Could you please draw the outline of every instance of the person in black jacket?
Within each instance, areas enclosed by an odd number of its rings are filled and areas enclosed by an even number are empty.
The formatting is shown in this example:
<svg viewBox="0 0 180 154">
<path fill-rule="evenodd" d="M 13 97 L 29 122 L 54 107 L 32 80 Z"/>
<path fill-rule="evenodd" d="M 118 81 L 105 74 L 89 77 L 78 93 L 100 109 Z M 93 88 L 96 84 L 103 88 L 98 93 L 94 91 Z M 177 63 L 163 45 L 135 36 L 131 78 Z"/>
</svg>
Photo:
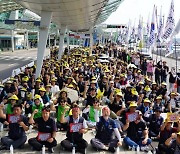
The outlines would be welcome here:
<svg viewBox="0 0 180 154">
<path fill-rule="evenodd" d="M 172 67 L 170 72 L 169 73 L 169 91 L 173 91 L 174 89 L 174 87 L 173 87 L 176 80 L 176 74 L 175 69 L 176 68 Z"/>
<path fill-rule="evenodd" d="M 8 136 L 5 136 L 1 138 L 2 147 L 1 145 L 0 150 L 4 150 L 5 149 L 9 150 L 11 145 L 16 149 L 18 148 L 22 148 L 23 147 L 25 142 L 26 142 L 27 138 L 25 131 L 27 131 L 29 128 L 28 122 L 27 118 L 23 115 L 22 114 L 22 105 L 20 104 L 15 104 L 13 108 L 13 114 L 7 115 L 3 113 L 2 108 L 3 110 L 3 105 L 0 106 L 0 117 L 7 120 L 6 124 L 8 124 L 9 128 Z"/>
</svg>

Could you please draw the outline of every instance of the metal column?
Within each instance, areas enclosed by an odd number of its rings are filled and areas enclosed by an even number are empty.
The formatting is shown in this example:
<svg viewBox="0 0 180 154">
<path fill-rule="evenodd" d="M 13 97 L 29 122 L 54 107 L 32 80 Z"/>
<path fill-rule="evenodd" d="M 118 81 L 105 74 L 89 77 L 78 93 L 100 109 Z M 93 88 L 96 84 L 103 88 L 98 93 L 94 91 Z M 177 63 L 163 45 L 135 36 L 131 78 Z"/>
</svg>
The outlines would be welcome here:
<svg viewBox="0 0 180 154">
<path fill-rule="evenodd" d="M 90 56 L 92 54 L 93 46 L 93 28 L 91 28 L 90 31 L 90 54 L 89 52 Z"/>
<path fill-rule="evenodd" d="M 29 44 L 28 35 L 28 31 L 26 31 L 26 49 L 29 50 Z"/>
<path fill-rule="evenodd" d="M 62 54 L 63 56 L 63 51 L 64 39 L 66 28 L 67 27 L 63 25 L 62 27 L 61 25 L 60 35 L 59 48 L 58 58 L 60 61 Z"/>
<path fill-rule="evenodd" d="M 48 35 L 48 30 L 50 25 L 52 14 L 52 12 L 48 12 L 42 11 L 41 14 L 41 21 L 40 28 L 39 41 L 38 45 L 37 60 L 36 76 L 36 78 L 40 77 L 41 70 L 43 62 L 44 55 L 46 47 Z"/>
<path fill-rule="evenodd" d="M 12 52 L 14 52 L 14 45 L 15 47 L 14 42 L 14 30 L 11 30 L 11 40 Z"/>
<path fill-rule="evenodd" d="M 67 43 L 68 53 L 69 55 L 69 30 L 67 30 Z"/>
</svg>

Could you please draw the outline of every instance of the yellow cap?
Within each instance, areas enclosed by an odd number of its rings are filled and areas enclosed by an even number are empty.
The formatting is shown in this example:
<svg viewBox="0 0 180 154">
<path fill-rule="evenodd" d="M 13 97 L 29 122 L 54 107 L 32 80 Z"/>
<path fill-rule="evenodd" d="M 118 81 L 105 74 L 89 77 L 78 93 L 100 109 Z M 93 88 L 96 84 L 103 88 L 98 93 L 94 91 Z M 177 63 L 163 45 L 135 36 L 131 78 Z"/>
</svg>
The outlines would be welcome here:
<svg viewBox="0 0 180 154">
<path fill-rule="evenodd" d="M 0 83 L 0 87 L 4 87 L 4 85 Z"/>
<path fill-rule="evenodd" d="M 139 73 L 141 73 L 141 70 L 136 71 Z"/>
<path fill-rule="evenodd" d="M 177 135 L 180 135 L 180 132 L 178 132 Z"/>
<path fill-rule="evenodd" d="M 109 73 L 110 71 L 111 70 L 107 69 L 106 68 L 105 73 Z"/>
<path fill-rule="evenodd" d="M 12 81 L 9 80 L 5 83 L 8 84 L 12 84 Z"/>
<path fill-rule="evenodd" d="M 130 107 L 137 107 L 137 103 L 134 101 L 130 102 L 129 108 Z"/>
<path fill-rule="evenodd" d="M 24 76 L 22 79 L 23 82 L 27 82 L 29 79 L 29 77 L 28 76 Z"/>
<path fill-rule="evenodd" d="M 73 81 L 73 77 L 69 76 L 68 79 L 72 79 Z"/>
<path fill-rule="evenodd" d="M 51 89 L 51 85 L 49 84 L 44 87 L 50 87 Z"/>
<path fill-rule="evenodd" d="M 170 95 L 177 95 L 177 93 L 175 92 L 171 92 Z"/>
<path fill-rule="evenodd" d="M 76 85 L 77 85 L 77 82 L 73 79 L 72 83 Z"/>
<path fill-rule="evenodd" d="M 132 88 L 131 91 L 132 94 L 137 96 L 138 94 L 138 92 L 136 91 L 137 90 Z"/>
<path fill-rule="evenodd" d="M 125 74 L 120 74 L 120 77 L 125 77 Z"/>
<path fill-rule="evenodd" d="M 162 96 L 160 95 L 155 98 L 157 99 L 162 99 Z"/>
<path fill-rule="evenodd" d="M 160 84 L 166 86 L 168 85 L 164 82 L 163 82 Z"/>
<path fill-rule="evenodd" d="M 146 80 L 150 82 L 151 82 L 151 79 L 147 77 Z"/>
<path fill-rule="evenodd" d="M 60 91 L 60 93 L 65 92 L 67 93 L 67 90 L 63 89 Z"/>
<path fill-rule="evenodd" d="M 147 93 L 148 92 L 152 90 L 151 89 L 147 84 L 144 89 Z"/>
<path fill-rule="evenodd" d="M 144 101 L 144 103 L 151 103 L 151 101 L 147 98 L 145 98 Z"/>
<path fill-rule="evenodd" d="M 42 98 L 41 97 L 41 96 L 37 94 L 36 94 L 34 98 L 34 100 Z"/>
<path fill-rule="evenodd" d="M 143 85 L 144 83 L 145 82 L 141 81 L 140 80 L 139 85 Z"/>
<path fill-rule="evenodd" d="M 21 91 L 23 91 L 27 92 L 27 89 L 25 88 L 21 88 Z"/>
<path fill-rule="evenodd" d="M 36 82 L 41 82 L 41 80 L 40 79 L 36 79 Z"/>
<path fill-rule="evenodd" d="M 70 85 L 69 83 L 68 88 L 73 88 L 74 87 L 71 83 Z"/>
<path fill-rule="evenodd" d="M 92 80 L 96 80 L 96 77 L 93 76 L 91 79 Z"/>
<path fill-rule="evenodd" d="M 16 79 L 14 77 L 10 77 L 10 80 L 13 81 Z"/>
<path fill-rule="evenodd" d="M 51 81 L 54 82 L 58 80 L 56 78 L 52 78 Z"/>
<path fill-rule="evenodd" d="M 115 95 L 120 96 L 122 97 L 123 96 L 122 92 L 119 92 Z"/>
<path fill-rule="evenodd" d="M 18 97 L 16 95 L 12 95 L 9 99 L 10 100 L 18 100 Z"/>
<path fill-rule="evenodd" d="M 42 87 L 38 90 L 41 91 L 46 92 L 45 88 L 43 87 Z"/>
<path fill-rule="evenodd" d="M 152 83 L 152 85 L 156 85 L 157 84 L 154 80 Z"/>
<path fill-rule="evenodd" d="M 94 80 L 90 82 L 92 84 L 96 84 L 96 81 Z"/>
</svg>

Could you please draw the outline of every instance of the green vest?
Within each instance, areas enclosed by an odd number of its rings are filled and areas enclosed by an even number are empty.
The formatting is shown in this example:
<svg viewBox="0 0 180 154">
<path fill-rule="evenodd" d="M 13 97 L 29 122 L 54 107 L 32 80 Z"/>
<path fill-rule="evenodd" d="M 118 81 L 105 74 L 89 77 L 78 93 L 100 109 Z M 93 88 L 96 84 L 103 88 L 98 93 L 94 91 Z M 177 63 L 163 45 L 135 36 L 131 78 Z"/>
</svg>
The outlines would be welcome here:
<svg viewBox="0 0 180 154">
<path fill-rule="evenodd" d="M 13 109 L 11 103 L 8 103 L 6 110 L 6 114 L 13 114 Z"/>
<path fill-rule="evenodd" d="M 43 106 L 41 102 L 39 106 L 33 105 L 32 107 L 32 111 L 33 113 L 36 108 L 38 111 L 34 116 L 34 119 L 41 117 L 42 117 L 42 110 Z"/>
<path fill-rule="evenodd" d="M 67 108 L 67 106 L 63 107 L 60 105 L 58 105 L 57 117 L 57 121 L 61 122 L 60 121 L 61 116 L 64 112 L 65 108 Z M 65 116 L 65 117 L 69 115 L 69 111 L 66 111 Z"/>
<path fill-rule="evenodd" d="M 89 116 L 89 120 L 93 122 L 97 122 L 95 120 L 95 110 L 93 106 L 90 106 Z M 99 115 L 100 117 L 100 113 L 99 111 Z"/>
</svg>

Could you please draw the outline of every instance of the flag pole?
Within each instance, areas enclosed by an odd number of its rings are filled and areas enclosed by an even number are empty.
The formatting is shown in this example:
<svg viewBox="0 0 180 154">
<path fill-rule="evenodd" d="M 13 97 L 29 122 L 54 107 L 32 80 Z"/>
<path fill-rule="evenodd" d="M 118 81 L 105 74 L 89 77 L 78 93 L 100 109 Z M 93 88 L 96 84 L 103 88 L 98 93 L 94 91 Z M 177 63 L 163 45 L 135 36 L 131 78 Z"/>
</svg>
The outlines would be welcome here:
<svg viewBox="0 0 180 154">
<path fill-rule="evenodd" d="M 178 57 L 177 57 L 176 44 L 176 36 L 175 38 L 175 51 L 176 63 L 176 76 L 177 74 L 177 61 Z"/>
</svg>

